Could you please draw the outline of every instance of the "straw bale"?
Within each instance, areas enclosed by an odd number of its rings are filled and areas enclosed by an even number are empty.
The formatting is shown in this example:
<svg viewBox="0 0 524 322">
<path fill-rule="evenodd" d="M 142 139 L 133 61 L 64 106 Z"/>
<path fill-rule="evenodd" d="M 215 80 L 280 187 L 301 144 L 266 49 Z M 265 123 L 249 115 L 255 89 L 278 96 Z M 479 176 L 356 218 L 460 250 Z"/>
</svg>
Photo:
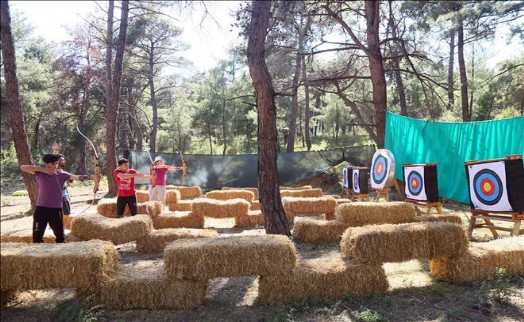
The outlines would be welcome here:
<svg viewBox="0 0 524 322">
<path fill-rule="evenodd" d="M 352 202 L 338 205 L 335 214 L 337 220 L 343 222 L 349 223 L 353 227 L 377 224 L 395 224 L 413 222 L 416 215 L 416 211 L 412 204 L 403 202 L 389 202 L 385 203 L 367 202 Z"/>
<path fill-rule="evenodd" d="M 83 240 L 88 240 L 97 239 L 111 241 L 116 245 L 134 241 L 150 233 L 153 225 L 151 217 L 147 215 L 139 215 L 122 218 L 107 218 L 97 214 L 90 214 L 77 217 L 72 225 L 72 233 L 79 238 Z"/>
<path fill-rule="evenodd" d="M 524 275 L 524 236 L 512 237 L 479 243 L 471 243 L 467 250 L 464 254 L 448 257 L 437 258 L 430 260 L 430 270 L 432 275 L 439 279 L 453 283 L 466 283 L 474 281 L 479 281 L 491 278 L 496 275 L 497 269 L 504 268 L 507 275 Z"/>
<path fill-rule="evenodd" d="M 32 233 L 33 234 L 32 229 L 22 229 L 24 230 L 19 230 L 8 232 L 1 236 L 0 242 L 5 243 L 9 242 L 18 243 L 33 243 Z M 55 243 L 55 236 L 53 232 L 50 228 L 47 228 L 44 234 L 44 243 Z M 70 231 L 71 230 L 64 230 L 65 236 L 66 241 L 75 241 Z"/>
<path fill-rule="evenodd" d="M 227 200 L 239 198 L 243 199 L 249 202 L 250 203 L 254 201 L 254 194 L 252 191 L 248 190 L 242 190 L 238 189 L 234 190 L 230 189 L 232 190 L 216 190 L 210 191 L 206 193 L 206 197 L 212 199 L 223 200 Z"/>
<path fill-rule="evenodd" d="M 347 198 L 339 198 L 338 200 L 337 198 L 337 203 L 338 205 L 347 203 L 351 203 L 352 201 L 351 199 Z"/>
<path fill-rule="evenodd" d="M 261 210 L 261 205 L 259 200 L 254 200 L 251 204 L 251 205 L 250 209 L 254 211 L 257 210 Z"/>
<path fill-rule="evenodd" d="M 161 202 L 157 201 L 149 201 L 138 205 L 137 215 L 138 214 L 148 214 L 151 218 L 155 218 L 162 214 L 164 208 Z"/>
<path fill-rule="evenodd" d="M 289 186 L 280 186 L 280 190 L 299 190 L 312 189 L 314 188 L 310 185 L 304 185 L 302 186 L 295 187 Z"/>
<path fill-rule="evenodd" d="M 118 260 L 118 254 L 114 245 L 108 242 L 98 240 L 94 241 L 54 244 L 3 243 L 0 250 L 1 256 L 0 266 L 1 284 L 1 290 L 22 290 L 56 288 L 80 288 L 87 289 L 98 286 L 115 273 Z"/>
<path fill-rule="evenodd" d="M 170 212 L 165 212 L 161 215 L 155 218 L 153 222 L 154 229 L 173 228 L 204 228 L 205 220 L 203 216 L 190 211 L 168 211 Z"/>
<path fill-rule="evenodd" d="M 140 269 L 119 265 L 116 276 L 102 286 L 95 295 L 98 304 L 103 305 L 110 309 L 128 310 L 129 309 L 147 309 L 151 310 L 166 309 L 188 309 L 200 306 L 206 294 L 207 286 L 207 282 L 200 282 L 185 280 L 168 279 L 164 272 L 164 265 L 155 264 L 147 266 L 143 265 Z"/>
<path fill-rule="evenodd" d="M 308 189 L 303 189 L 285 190 L 281 189 L 280 192 L 281 197 L 322 197 L 323 193 L 321 189 L 319 188 L 312 188 Z"/>
<path fill-rule="evenodd" d="M 97 205 L 97 213 L 104 216 L 109 217 L 113 217 L 114 219 L 117 215 L 117 211 L 116 198 L 103 198 L 101 199 L 100 199 Z"/>
<path fill-rule="evenodd" d="M 282 275 L 287 274 L 295 267 L 297 256 L 295 245 L 286 235 L 253 235 L 251 236 L 236 236 L 221 238 L 182 239 L 174 241 L 165 248 L 164 255 L 167 275 L 171 278 L 199 280 L 206 280 L 218 277 L 253 276 L 262 275 Z"/>
<path fill-rule="evenodd" d="M 261 210 L 252 210 L 248 212 L 249 220 L 250 218 L 251 227 L 254 227 L 258 225 L 260 226 L 264 226 L 265 224 L 265 218 Z"/>
<path fill-rule="evenodd" d="M 259 298 L 262 303 L 267 305 L 288 304 L 308 298 L 327 298 L 333 300 L 341 300 L 346 298 L 348 294 L 352 294 L 361 296 L 386 292 L 389 286 L 385 273 L 381 265 L 364 265 L 354 264 L 337 257 L 320 258 L 301 260 L 297 263 L 297 267 L 287 275 L 271 276 L 261 276 L 259 280 Z"/>
<path fill-rule="evenodd" d="M 193 198 L 192 200 L 180 200 L 176 203 L 178 204 L 169 204 L 169 210 L 172 211 L 177 211 L 175 210 L 182 211 L 192 211 L 193 202 Z"/>
<path fill-rule="evenodd" d="M 349 224 L 333 220 L 328 221 L 322 220 L 316 220 L 309 218 L 297 218 L 294 224 L 292 234 L 295 241 L 315 243 L 320 243 L 339 242 L 344 232 L 349 226 Z"/>
<path fill-rule="evenodd" d="M 457 224 L 462 225 L 463 223 L 461 218 L 460 215 L 454 214 L 433 214 L 429 215 L 421 215 L 417 216 L 414 218 L 414 222 L 448 222 Z"/>
<path fill-rule="evenodd" d="M 19 291 L 13 290 L 0 290 L 0 305 L 3 306 L 5 305 L 13 299 L 18 295 Z"/>
<path fill-rule="evenodd" d="M 169 189 L 171 190 L 166 190 L 166 204 L 177 204 L 181 198 L 181 194 L 179 190 L 173 189 Z"/>
<path fill-rule="evenodd" d="M 237 189 L 244 190 L 248 190 L 252 192 L 253 192 L 254 196 L 254 200 L 258 200 L 259 198 L 259 192 L 258 188 L 254 187 L 239 187 L 241 188 L 233 187 L 222 187 L 222 190 L 239 190 Z"/>
<path fill-rule="evenodd" d="M 342 237 L 340 244 L 343 257 L 354 260 L 360 263 L 372 263 L 401 262 L 414 259 L 432 259 L 438 257 L 452 256 L 463 253 L 467 248 L 468 240 L 464 230 L 460 225 L 444 222 L 430 222 L 426 223 L 419 223 L 374 225 L 352 228 L 348 228 Z"/>
<path fill-rule="evenodd" d="M 295 215 L 300 214 L 314 214 L 316 215 L 326 213 L 334 213 L 337 206 L 336 198 L 328 197 L 282 197 L 282 203 L 285 211 L 294 213 Z"/>
<path fill-rule="evenodd" d="M 219 236 L 218 231 L 211 229 L 200 229 L 178 228 L 170 228 L 166 229 L 153 230 L 150 234 L 136 240 L 136 250 L 139 252 L 146 253 L 163 252 L 166 245 L 175 240 L 187 238 L 218 238 Z"/>
<path fill-rule="evenodd" d="M 149 192 L 146 190 L 137 190 L 136 189 L 135 194 L 137 201 L 137 203 L 142 203 L 150 201 Z"/>
<path fill-rule="evenodd" d="M 250 207 L 250 203 L 243 199 L 238 198 L 234 199 L 226 200 L 220 200 L 205 198 L 200 198 L 193 200 L 193 212 L 198 215 L 209 217 L 218 218 L 223 218 L 247 216 Z"/>
<path fill-rule="evenodd" d="M 175 189 L 179 191 L 181 196 L 181 199 L 192 199 L 201 197 L 202 193 L 201 188 L 198 186 L 179 186 L 169 185 L 165 188 L 169 190 L 174 189 Z"/>
<path fill-rule="evenodd" d="M 235 217 L 235 222 L 234 227 L 243 228 L 248 228 L 253 227 L 252 223 L 252 219 L 249 216 L 249 211 L 244 214 L 243 214 L 236 216 Z"/>
</svg>

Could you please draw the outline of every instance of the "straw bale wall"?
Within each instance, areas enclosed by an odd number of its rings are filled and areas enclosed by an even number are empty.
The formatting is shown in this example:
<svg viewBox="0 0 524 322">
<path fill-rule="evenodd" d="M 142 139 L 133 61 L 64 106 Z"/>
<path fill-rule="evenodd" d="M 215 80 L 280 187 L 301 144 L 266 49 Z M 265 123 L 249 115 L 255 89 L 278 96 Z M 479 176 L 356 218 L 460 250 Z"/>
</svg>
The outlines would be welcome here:
<svg viewBox="0 0 524 322">
<path fill-rule="evenodd" d="M 337 257 L 300 260 L 297 265 L 289 274 L 270 276 L 264 275 L 259 278 L 259 300 L 265 305 L 276 305 L 289 304 L 309 298 L 327 298 L 333 300 L 341 300 L 346 298 L 348 294 L 365 295 L 385 293 L 389 286 L 385 273 L 381 265 L 362 265 L 354 264 Z"/>
<path fill-rule="evenodd" d="M 281 197 L 321 197 L 323 196 L 323 192 L 320 188 L 300 189 L 289 190 L 285 190 L 281 188 L 280 193 Z"/>
<path fill-rule="evenodd" d="M 336 200 L 338 205 L 342 204 L 351 203 L 352 201 L 351 199 L 347 198 L 340 198 Z"/>
<path fill-rule="evenodd" d="M 155 229 L 174 228 L 204 228 L 205 220 L 203 216 L 194 213 L 190 211 L 168 211 L 170 212 L 165 212 L 161 215 L 157 217 L 153 220 L 153 226 Z"/>
<path fill-rule="evenodd" d="M 417 216 L 414 218 L 414 222 L 448 222 L 457 224 L 462 225 L 463 223 L 462 219 L 460 215 L 454 214 L 432 214 L 428 215 L 421 215 Z"/>
<path fill-rule="evenodd" d="M 190 200 L 177 200 L 179 201 L 175 204 L 172 203 L 168 204 L 170 212 L 171 211 L 192 211 L 193 201 L 196 199 L 192 199 Z"/>
<path fill-rule="evenodd" d="M 57 288 L 76 288 L 87 289 L 96 288 L 107 280 L 110 276 L 115 274 L 118 258 L 118 254 L 114 245 L 108 242 L 98 241 L 52 244 L 2 243 L 0 250 L 1 257 L 0 266 L 1 290 L 23 290 Z"/>
<path fill-rule="evenodd" d="M 221 238 L 181 239 L 171 243 L 164 249 L 164 255 L 167 275 L 171 278 L 198 280 L 203 281 L 218 277 L 283 275 L 287 274 L 295 267 L 297 256 L 295 245 L 287 236 L 279 235 L 258 235 L 256 236 L 237 236 Z"/>
<path fill-rule="evenodd" d="M 258 225 L 260 226 L 264 226 L 265 224 L 265 218 L 261 210 L 251 210 L 248 212 L 248 216 L 250 221 L 251 227 L 254 227 Z"/>
<path fill-rule="evenodd" d="M 146 235 L 150 234 L 153 224 L 151 217 L 147 215 L 138 215 L 130 217 L 120 218 L 107 218 L 97 214 L 90 214 L 77 217 L 72 225 L 72 229 L 71 231 L 74 235 L 82 240 L 90 240 L 97 239 L 110 241 L 116 245 L 134 241 Z"/>
<path fill-rule="evenodd" d="M 242 190 L 238 189 L 234 190 L 230 189 L 231 190 L 215 190 L 207 192 L 205 195 L 207 198 L 219 200 L 227 200 L 239 198 L 247 201 L 250 203 L 254 201 L 254 194 L 252 191 L 248 190 Z"/>
<path fill-rule="evenodd" d="M 340 243 L 342 256 L 360 263 L 374 263 L 401 262 L 416 259 L 430 259 L 461 254 L 467 249 L 468 240 L 462 227 L 456 224 L 444 222 L 430 222 L 426 223 L 420 223 L 372 225 L 347 229 L 343 235 Z"/>
<path fill-rule="evenodd" d="M 181 199 L 189 199 L 200 198 L 202 194 L 201 188 L 198 186 L 183 186 L 167 185 L 166 188 L 168 190 L 175 189 L 179 191 L 181 196 Z"/>
<path fill-rule="evenodd" d="M 179 228 L 170 228 L 166 229 L 153 230 L 150 234 L 136 240 L 136 250 L 139 252 L 146 253 L 163 252 L 166 245 L 175 240 L 181 239 L 204 238 L 218 238 L 219 236 L 218 231 L 211 229 L 201 229 Z"/>
<path fill-rule="evenodd" d="M 223 218 L 238 217 L 247 216 L 250 207 L 250 203 L 243 199 L 218 200 L 214 199 L 204 198 L 200 198 L 193 201 L 193 213 L 207 217 L 218 218 Z"/>
<path fill-rule="evenodd" d="M 252 192 L 253 192 L 254 196 L 254 200 L 258 200 L 259 198 L 259 192 L 258 188 L 254 187 L 239 187 L 241 188 L 233 187 L 222 187 L 222 190 L 248 190 Z"/>
<path fill-rule="evenodd" d="M 164 309 L 188 309 L 200 306 L 206 294 L 207 286 L 207 282 L 200 282 L 185 280 L 168 279 L 164 272 L 164 264 L 160 265 L 154 265 L 147 267 L 142 267 L 138 270 L 133 267 L 128 267 L 119 265 L 116 276 L 101 286 L 95 296 L 96 301 L 107 308 L 120 310 L 139 309 L 159 310 Z"/>
<path fill-rule="evenodd" d="M 137 201 L 137 203 L 142 203 L 150 201 L 149 192 L 146 190 L 136 190 L 135 193 Z"/>
<path fill-rule="evenodd" d="M 12 231 L 4 234 L 0 237 L 0 242 L 5 243 L 11 242 L 16 243 L 32 243 L 33 239 L 32 235 L 33 233 L 32 229 L 24 229 L 22 230 Z M 55 243 L 55 236 L 52 230 L 48 227 L 45 232 L 43 238 L 45 243 Z M 66 241 L 75 241 L 73 236 L 70 231 L 66 229 L 64 232 Z"/>
<path fill-rule="evenodd" d="M 99 201 L 97 208 L 97 213 L 105 217 L 110 218 L 117 218 L 117 198 L 104 198 Z M 162 212 L 163 208 L 162 203 L 155 201 L 148 201 L 141 203 L 137 203 L 137 214 L 148 214 L 153 218 L 157 216 Z M 124 216 L 130 216 L 130 212 L 128 207 L 126 207 L 124 212 Z"/>
<path fill-rule="evenodd" d="M 335 214 L 335 216 L 338 221 L 345 222 L 354 227 L 369 225 L 384 224 L 396 224 L 413 222 L 416 215 L 416 211 L 412 204 L 403 202 L 389 202 L 385 203 L 367 202 L 352 202 L 338 205 Z"/>
<path fill-rule="evenodd" d="M 314 188 L 310 185 L 304 185 L 302 186 L 295 187 L 289 186 L 280 186 L 280 190 L 301 190 L 312 189 Z"/>
<path fill-rule="evenodd" d="M 257 210 L 261 210 L 261 206 L 260 201 L 256 200 L 251 203 L 251 205 L 250 210 L 254 210 L 253 211 Z"/>
<path fill-rule="evenodd" d="M 292 234 L 295 241 L 314 243 L 321 243 L 340 242 L 342 235 L 349 226 L 349 224 L 335 220 L 331 220 L 327 221 L 323 220 L 316 220 L 309 218 L 297 218 L 294 224 Z"/>
<path fill-rule="evenodd" d="M 493 278 L 499 268 L 504 268 L 506 275 L 524 275 L 524 235 L 517 237 L 509 237 L 481 243 L 471 243 L 465 253 L 453 256 L 437 258 L 430 260 L 430 271 L 432 275 L 441 280 L 453 283 L 465 283 Z"/>
<path fill-rule="evenodd" d="M 326 220 L 331 220 L 335 218 L 334 215 L 337 204 L 336 199 L 331 197 L 283 197 L 282 202 L 283 206 L 289 221 L 292 222 L 293 218 L 299 215 L 315 215 L 324 214 Z"/>
<path fill-rule="evenodd" d="M 170 190 L 166 190 L 166 204 L 170 205 L 172 204 L 176 205 L 181 199 L 181 194 L 179 190 L 173 189 L 168 189 Z"/>
</svg>

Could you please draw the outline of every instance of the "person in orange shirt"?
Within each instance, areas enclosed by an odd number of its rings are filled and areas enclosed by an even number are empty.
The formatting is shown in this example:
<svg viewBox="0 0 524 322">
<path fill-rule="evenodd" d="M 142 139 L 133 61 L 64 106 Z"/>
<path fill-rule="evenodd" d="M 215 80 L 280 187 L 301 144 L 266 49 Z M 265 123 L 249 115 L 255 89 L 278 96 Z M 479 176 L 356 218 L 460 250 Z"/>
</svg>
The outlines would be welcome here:
<svg viewBox="0 0 524 322">
<path fill-rule="evenodd" d="M 129 168 L 129 160 L 123 158 L 118 161 L 118 168 L 114 170 L 114 174 L 117 184 L 118 189 L 117 198 L 117 218 L 122 218 L 123 217 L 126 205 L 128 206 L 132 216 L 135 216 L 137 213 L 137 203 L 135 191 L 135 178 L 148 179 L 150 178 L 150 176 L 139 173 L 134 169 Z"/>
</svg>

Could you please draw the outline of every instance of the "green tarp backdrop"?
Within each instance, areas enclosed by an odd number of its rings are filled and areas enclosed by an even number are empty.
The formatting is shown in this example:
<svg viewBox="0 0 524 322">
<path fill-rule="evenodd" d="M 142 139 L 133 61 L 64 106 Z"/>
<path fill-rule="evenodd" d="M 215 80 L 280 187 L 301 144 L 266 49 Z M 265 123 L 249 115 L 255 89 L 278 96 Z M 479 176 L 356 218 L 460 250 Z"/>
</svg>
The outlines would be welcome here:
<svg viewBox="0 0 524 322">
<path fill-rule="evenodd" d="M 469 203 L 469 197 L 464 162 L 472 160 L 485 160 L 501 158 L 514 154 L 524 154 L 524 117 L 518 117 L 507 119 L 477 122 L 451 123 L 430 121 L 415 119 L 394 114 L 387 112 L 386 123 L 385 148 L 391 151 L 395 158 L 395 177 L 403 181 L 403 173 L 402 164 L 437 163 L 437 168 L 439 191 L 439 196 L 448 199 L 465 203 Z"/>
</svg>

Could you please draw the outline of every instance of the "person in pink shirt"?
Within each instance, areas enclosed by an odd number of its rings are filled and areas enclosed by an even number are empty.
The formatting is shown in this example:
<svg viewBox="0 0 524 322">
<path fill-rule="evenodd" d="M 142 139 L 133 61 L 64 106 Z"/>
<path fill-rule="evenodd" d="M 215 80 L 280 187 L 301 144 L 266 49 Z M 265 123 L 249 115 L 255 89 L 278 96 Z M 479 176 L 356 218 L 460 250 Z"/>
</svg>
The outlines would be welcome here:
<svg viewBox="0 0 524 322">
<path fill-rule="evenodd" d="M 69 180 L 78 180 L 82 181 L 95 179 L 95 175 L 75 175 L 58 169 L 58 164 L 60 159 L 60 155 L 54 154 L 45 154 L 43 157 L 44 166 L 26 165 L 21 165 L 21 170 L 35 175 L 39 187 L 38 198 L 36 204 L 36 208 L 33 215 L 33 243 L 43 243 L 43 237 L 48 223 L 53 231 L 57 243 L 65 243 L 63 215 L 63 191 L 64 183 Z"/>
<path fill-rule="evenodd" d="M 139 173 L 134 169 L 130 169 L 128 159 L 123 158 L 118 161 L 118 168 L 114 170 L 114 174 L 117 184 L 118 189 L 117 196 L 117 218 L 122 218 L 123 217 L 126 205 L 128 206 L 132 216 L 135 216 L 137 213 L 137 204 L 135 190 L 135 178 L 147 179 L 151 176 Z"/>
<path fill-rule="evenodd" d="M 176 171 L 180 169 L 179 167 L 172 166 L 164 164 L 162 158 L 159 156 L 157 156 L 154 161 L 154 165 L 153 168 L 155 172 L 155 178 L 154 185 L 149 185 L 149 191 L 150 201 L 160 201 L 165 207 L 166 193 L 166 175 L 167 171 Z"/>
</svg>

